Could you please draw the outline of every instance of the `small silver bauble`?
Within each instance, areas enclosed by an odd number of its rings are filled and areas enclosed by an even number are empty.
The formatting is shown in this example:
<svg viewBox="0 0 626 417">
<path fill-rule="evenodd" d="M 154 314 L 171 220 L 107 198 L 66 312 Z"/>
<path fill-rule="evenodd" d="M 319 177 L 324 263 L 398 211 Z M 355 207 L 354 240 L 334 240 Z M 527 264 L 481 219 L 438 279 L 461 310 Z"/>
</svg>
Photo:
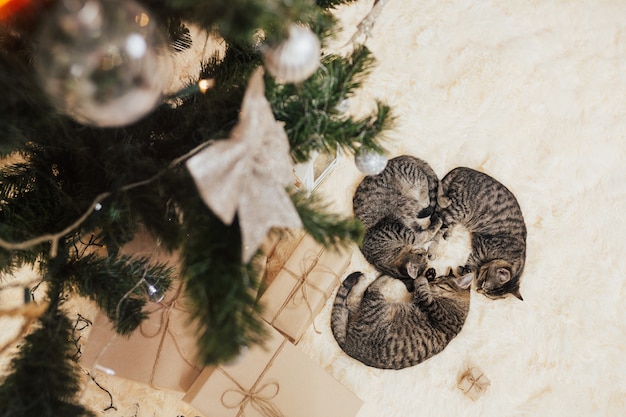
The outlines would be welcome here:
<svg viewBox="0 0 626 417">
<path fill-rule="evenodd" d="M 38 75 L 43 86 L 55 107 L 81 123 L 104 127 L 125 125 L 136 121 L 150 111 L 160 102 L 164 88 L 167 84 L 169 67 L 166 40 L 155 21 L 142 6 L 131 0 L 66 0 L 59 1 L 51 16 L 46 19 L 39 35 L 35 63 Z"/>
<path fill-rule="evenodd" d="M 296 24 L 292 24 L 289 29 L 289 34 L 287 39 L 275 47 L 265 46 L 263 51 L 265 67 L 270 74 L 281 81 L 293 83 L 303 81 L 310 77 L 318 68 L 320 64 L 321 46 L 319 39 L 309 28 Z"/>
<path fill-rule="evenodd" d="M 362 146 L 355 154 L 355 164 L 360 171 L 366 175 L 374 175 L 378 174 L 384 170 L 387 164 L 387 159 L 385 155 L 367 149 Z"/>
</svg>

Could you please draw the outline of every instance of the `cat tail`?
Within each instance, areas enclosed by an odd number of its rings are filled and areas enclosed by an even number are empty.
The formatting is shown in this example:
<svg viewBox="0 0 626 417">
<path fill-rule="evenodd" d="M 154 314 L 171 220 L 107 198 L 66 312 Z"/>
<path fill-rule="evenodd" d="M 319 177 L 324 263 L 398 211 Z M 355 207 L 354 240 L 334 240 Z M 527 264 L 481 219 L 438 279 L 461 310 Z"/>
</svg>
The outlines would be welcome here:
<svg viewBox="0 0 626 417">
<path fill-rule="evenodd" d="M 345 345 L 349 316 L 348 297 L 352 289 L 358 282 L 363 275 L 361 272 L 353 272 L 345 278 L 337 292 L 335 298 L 331 315 L 331 330 L 337 342 L 342 349 Z"/>
</svg>

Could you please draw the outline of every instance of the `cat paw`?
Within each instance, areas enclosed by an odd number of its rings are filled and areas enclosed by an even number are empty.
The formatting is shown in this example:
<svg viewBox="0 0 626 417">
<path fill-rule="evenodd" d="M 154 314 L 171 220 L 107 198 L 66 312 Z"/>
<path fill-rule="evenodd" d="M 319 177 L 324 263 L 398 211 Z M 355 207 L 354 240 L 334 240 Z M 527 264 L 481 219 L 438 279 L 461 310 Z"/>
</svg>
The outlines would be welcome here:
<svg viewBox="0 0 626 417">
<path fill-rule="evenodd" d="M 433 213 L 430 220 L 431 222 L 431 228 L 438 229 L 442 228 L 443 224 L 443 221 L 441 217 L 437 212 Z"/>
<path fill-rule="evenodd" d="M 430 268 L 426 270 L 424 274 L 425 278 L 429 281 L 433 281 L 436 277 L 436 272 L 434 268 Z"/>
<path fill-rule="evenodd" d="M 446 240 L 451 236 L 451 228 L 444 224 L 440 227 L 438 234 L 439 233 L 441 239 Z"/>
</svg>

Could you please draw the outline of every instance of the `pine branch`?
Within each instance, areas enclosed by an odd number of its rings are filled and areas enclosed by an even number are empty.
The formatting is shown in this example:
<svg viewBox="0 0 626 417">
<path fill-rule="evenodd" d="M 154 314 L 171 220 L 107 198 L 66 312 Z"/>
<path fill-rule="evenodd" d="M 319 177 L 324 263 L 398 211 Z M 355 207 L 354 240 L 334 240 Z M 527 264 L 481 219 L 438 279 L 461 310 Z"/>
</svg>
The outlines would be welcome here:
<svg viewBox="0 0 626 417">
<path fill-rule="evenodd" d="M 268 100 L 271 102 L 276 119 L 285 122 L 285 128 L 289 137 L 292 156 L 296 162 L 303 162 L 309 159 L 314 151 L 334 152 L 338 149 L 353 151 L 361 146 L 381 152 L 382 148 L 375 139 L 384 131 L 390 128 L 393 121 L 388 106 L 378 102 L 377 113 L 360 120 L 355 120 L 342 114 L 337 108 L 342 101 L 352 96 L 359 87 L 376 62 L 368 49 L 362 48 L 355 50 L 348 58 L 331 55 L 323 60 L 321 68 L 310 78 L 300 85 L 288 84 L 278 84 L 272 79 L 266 76 Z"/>
<path fill-rule="evenodd" d="M 172 49 L 176 52 L 181 52 L 190 48 L 193 44 L 191 35 L 189 29 L 176 17 L 172 16 L 168 16 L 166 19 L 170 42 L 171 49 Z"/>
<path fill-rule="evenodd" d="M 58 309 L 58 305 L 52 303 L 49 310 L 41 317 L 38 328 L 26 336 L 18 354 L 11 362 L 10 373 L 0 381 L 0 417 L 95 417 L 94 413 L 76 403 L 77 395 L 80 390 L 80 377 L 75 364 L 72 360 L 72 346 L 69 342 L 73 327 L 69 319 Z"/>
<path fill-rule="evenodd" d="M 307 0 L 295 0 L 290 2 L 258 0 L 145 0 L 142 2 L 163 16 L 168 15 L 180 16 L 182 20 L 195 24 L 209 31 L 217 30 L 222 36 L 231 41 L 249 42 L 258 28 L 269 34 L 284 34 L 289 23 L 300 19 L 304 16 L 317 14 L 317 8 L 315 4 Z"/>
<path fill-rule="evenodd" d="M 352 242 L 360 243 L 363 237 L 364 229 L 361 222 L 353 218 L 345 218 L 339 215 L 329 212 L 328 205 L 323 202 L 319 197 L 314 194 L 307 196 L 305 192 L 292 192 L 291 195 L 292 200 L 303 222 L 304 229 L 319 243 L 328 248 L 336 248 L 345 247 Z"/>
<path fill-rule="evenodd" d="M 40 127 L 49 125 L 50 120 L 47 116 L 51 109 L 45 96 L 38 83 L 30 62 L 30 53 L 27 41 L 15 33 L 9 25 L 0 24 L 0 91 L 2 91 L 2 100 L 0 100 L 0 157 L 4 157 L 30 141 Z"/>
<path fill-rule="evenodd" d="M 102 257 L 92 254 L 68 261 L 56 273 L 63 276 L 66 283 L 71 289 L 80 295 L 94 300 L 100 308 L 115 325 L 116 331 L 122 335 L 127 335 L 136 329 L 147 316 L 142 310 L 146 304 L 148 298 L 147 285 L 151 284 L 158 288 L 163 295 L 168 290 L 171 284 L 173 269 L 165 264 L 152 264 L 150 258 L 137 258 L 128 256 L 112 257 Z"/>
<path fill-rule="evenodd" d="M 320 7 L 321 7 L 325 9 L 330 9 L 335 8 L 341 5 L 345 5 L 356 2 L 358 0 L 316 0 L 316 4 Z"/>
<path fill-rule="evenodd" d="M 193 317 L 198 339 L 199 357 L 206 365 L 219 363 L 234 358 L 243 346 L 259 342 L 263 335 L 258 314 L 260 307 L 255 304 L 254 294 L 258 288 L 257 273 L 251 265 L 241 265 L 241 237 L 236 222 L 231 226 L 225 225 L 207 209 L 197 196 L 184 204 L 185 220 L 184 228 L 187 236 L 183 244 L 182 257 L 182 274 L 186 282 L 185 293 Z"/>
</svg>

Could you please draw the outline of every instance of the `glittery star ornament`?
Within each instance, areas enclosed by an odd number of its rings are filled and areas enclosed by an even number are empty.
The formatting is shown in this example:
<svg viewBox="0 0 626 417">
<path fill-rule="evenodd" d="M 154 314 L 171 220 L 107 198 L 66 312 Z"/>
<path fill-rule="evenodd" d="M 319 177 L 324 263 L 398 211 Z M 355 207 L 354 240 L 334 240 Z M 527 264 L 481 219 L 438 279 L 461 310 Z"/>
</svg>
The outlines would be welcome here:
<svg viewBox="0 0 626 417">
<path fill-rule="evenodd" d="M 252 75 L 245 93 L 238 123 L 231 132 L 230 137 L 215 143 L 194 156 L 187 161 L 187 166 L 206 205 L 226 224 L 231 224 L 237 213 L 242 236 L 243 252 L 243 261 L 248 262 L 261 244 L 268 231 L 273 227 L 300 228 L 302 224 L 299 216 L 286 190 L 287 186 L 291 184 L 292 172 L 288 139 L 282 125 L 274 119 L 270 104 L 265 97 L 264 89 L 263 70 L 259 68 Z"/>
</svg>

